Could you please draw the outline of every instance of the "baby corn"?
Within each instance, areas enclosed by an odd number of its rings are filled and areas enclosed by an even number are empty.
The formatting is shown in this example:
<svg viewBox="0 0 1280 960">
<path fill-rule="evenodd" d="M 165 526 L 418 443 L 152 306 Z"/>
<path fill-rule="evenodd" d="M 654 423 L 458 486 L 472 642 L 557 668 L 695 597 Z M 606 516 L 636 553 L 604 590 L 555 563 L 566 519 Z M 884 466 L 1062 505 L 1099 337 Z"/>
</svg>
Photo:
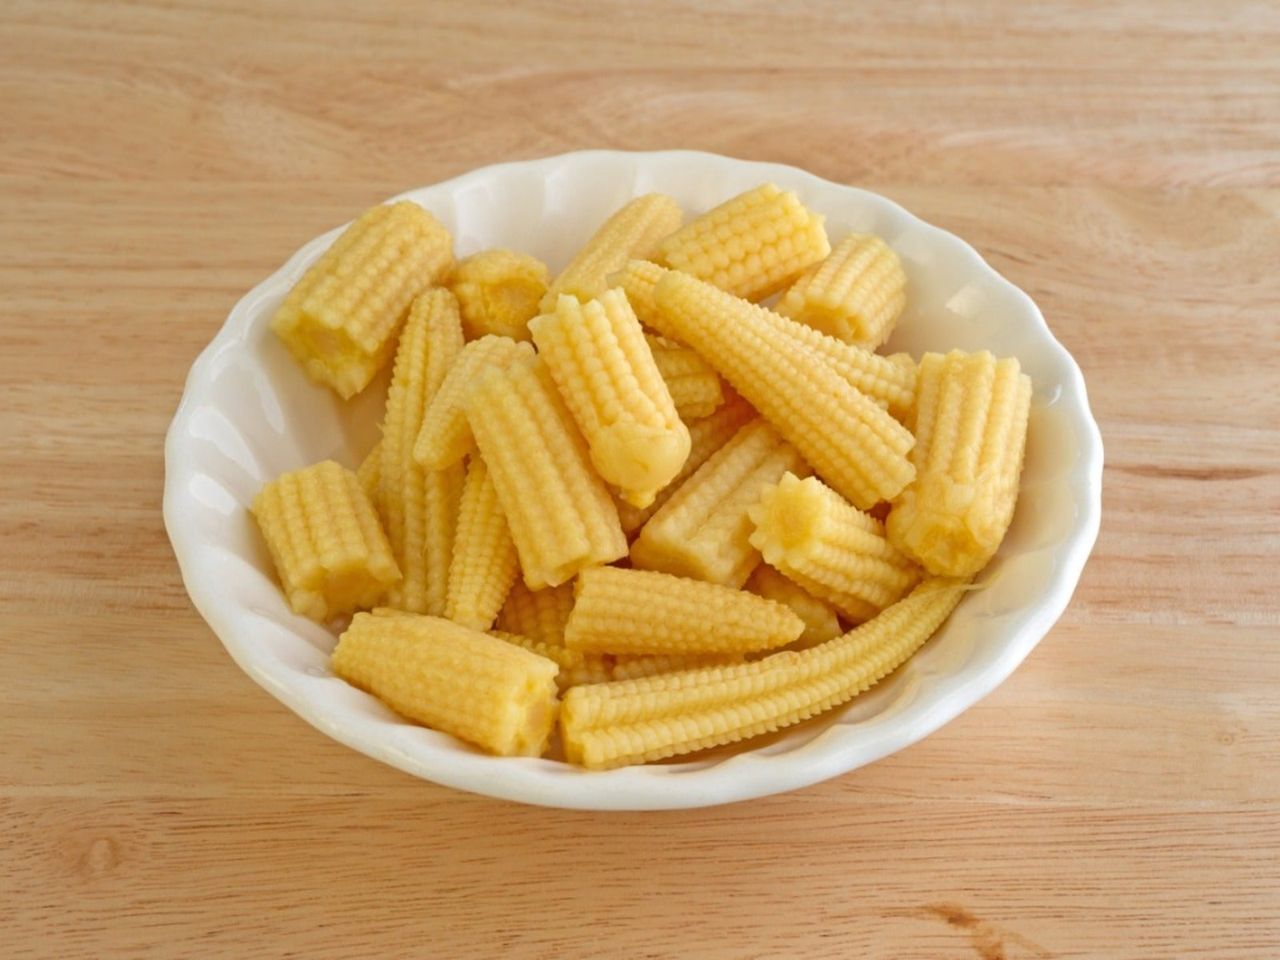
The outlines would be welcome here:
<svg viewBox="0 0 1280 960">
<path fill-rule="evenodd" d="M 414 459 L 425 468 L 439 470 L 458 463 L 476 447 L 464 410 L 466 398 L 482 372 L 489 368 L 503 369 L 521 359 L 534 357 L 533 345 L 497 335 L 488 335 L 465 345 L 425 413 L 413 450 Z"/>
<path fill-rule="evenodd" d="M 850 505 L 814 476 L 802 480 L 789 473 L 776 484 L 765 487 L 758 502 L 747 511 L 755 527 L 749 541 L 763 555 L 764 561 L 809 592 L 834 605 L 845 617 L 854 622 L 866 621 L 907 592 L 919 580 L 920 572 L 914 563 L 886 540 L 881 523 Z"/>
<path fill-rule="evenodd" d="M 806 473 L 807 467 L 797 451 L 766 422 L 758 418 L 746 426 L 705 462 L 670 498 L 643 527 L 630 553 L 635 568 L 655 570 L 740 588 L 760 559 L 759 553 L 750 543 L 751 523 L 746 511 L 758 501 L 762 488 L 780 479 L 785 472 Z"/>
<path fill-rule="evenodd" d="M 565 629 L 565 646 L 588 652 L 628 654 L 745 653 L 781 647 L 799 638 L 805 625 L 788 607 L 749 593 L 714 584 L 655 572 L 606 567 L 584 570 L 577 578 L 575 603 Z"/>
<path fill-rule="evenodd" d="M 712 367 L 693 350 L 666 338 L 647 333 L 645 337 L 657 368 L 670 393 L 677 415 L 684 422 L 709 416 L 724 402 L 725 396 L 721 379 Z"/>
<path fill-rule="evenodd" d="M 927 353 L 920 362 L 916 423 L 917 445 L 912 455 L 917 471 L 916 480 L 895 500 L 886 523 L 890 541 L 935 573 L 952 576 L 969 576 L 979 571 L 993 557 L 1010 525 L 1016 503 L 1031 399 L 1031 383 L 1015 358 L 997 359 L 988 352 L 972 353 L 953 351 L 947 354 Z"/>
<path fill-rule="evenodd" d="M 567 692 L 559 720 L 567 759 L 596 770 L 658 760 L 747 739 L 803 721 L 848 701 L 877 683 L 908 659 L 946 620 L 967 587 L 961 581 L 929 580 L 875 618 L 837 638 L 802 651 L 782 651 L 742 665 L 692 670 L 644 679 L 576 687 Z"/>
<path fill-rule="evenodd" d="M 469 340 L 492 334 L 503 336 L 519 341 L 530 340 L 527 322 L 538 313 L 538 304 L 547 291 L 549 275 L 546 265 L 530 255 L 506 249 L 489 249 L 465 258 L 456 265 L 449 281 L 449 286 L 459 301 L 464 330 Z"/>
<path fill-rule="evenodd" d="M 620 269 L 632 258 L 649 258 L 659 240 L 678 229 L 684 217 L 679 206 L 670 196 L 655 193 L 641 196 L 627 203 L 610 217 L 551 284 L 541 302 L 541 312 L 547 313 L 555 309 L 559 296 L 565 294 L 584 302 L 599 296 L 607 289 L 606 279 L 608 275 Z"/>
<path fill-rule="evenodd" d="M 462 334 L 456 301 L 447 290 L 433 288 L 416 300 L 400 339 L 388 396 L 383 438 L 379 504 L 387 527 L 387 533 L 404 578 L 390 592 L 389 603 L 408 612 L 442 614 L 462 479 L 461 470 L 437 472 L 423 469 L 411 456 L 427 408 L 462 349 Z"/>
<path fill-rule="evenodd" d="M 390 357 L 396 336 L 414 298 L 446 274 L 452 262 L 452 239 L 448 231 L 423 208 L 409 201 L 373 207 L 351 224 L 290 291 L 271 321 L 272 328 L 313 380 L 328 385 L 346 400 L 364 389 Z"/>
<path fill-rule="evenodd" d="M 379 602 L 390 586 L 400 579 L 400 573 L 375 511 L 355 474 L 331 460 L 280 476 L 265 485 L 253 502 L 252 510 L 272 558 L 285 594 L 294 612 L 321 622 Z"/>
<path fill-rule="evenodd" d="M 615 288 L 584 304 L 562 294 L 553 313 L 536 317 L 529 325 L 538 351 L 588 444 L 592 462 L 603 480 L 618 487 L 625 502 L 645 508 L 681 469 L 690 450 L 689 432 L 681 421 L 638 322 L 623 293 Z"/>
<path fill-rule="evenodd" d="M 541 360 L 530 357 L 505 369 L 487 368 L 469 395 L 465 410 L 480 452 L 488 467 L 519 556 L 526 585 L 534 590 L 563 583 L 585 567 L 608 563 L 625 555 L 628 547 L 611 496 L 592 467 L 586 447 Z"/>
<path fill-rule="evenodd" d="M 515 548 L 491 478 L 483 459 L 475 456 L 468 466 L 458 514 L 456 542 L 449 570 L 445 617 L 473 629 L 488 630 L 493 624 L 518 573 L 519 567 Z"/>
<path fill-rule="evenodd" d="M 897 495 L 914 477 L 915 470 L 907 455 L 915 441 L 911 434 L 878 405 L 826 365 L 815 361 L 814 355 L 773 320 L 777 315 L 673 270 L 661 279 L 654 291 L 659 309 L 680 340 L 697 350 L 794 445 L 819 474 L 856 505 L 865 509 Z"/>
<path fill-rule="evenodd" d="M 861 346 L 845 342 L 811 326 L 773 312 L 760 316 L 815 352 L 853 386 L 887 408 L 893 416 L 903 422 L 908 420 L 914 408 L 915 363 L 905 352 L 882 357 Z M 655 289 L 658 282 L 669 270 L 647 261 L 630 261 L 624 269 L 611 276 L 611 282 L 624 290 L 638 317 L 644 325 L 669 340 L 677 342 L 681 339 L 677 329 L 665 319 L 655 300 Z"/>
<path fill-rule="evenodd" d="M 555 719 L 557 704 L 556 663 L 519 647 L 440 618 L 413 615 L 380 616 L 360 612 L 340 638 L 331 660 L 335 674 L 372 694 L 405 717 L 476 744 L 491 753 L 507 756 L 538 756 L 543 752 Z"/>
<path fill-rule="evenodd" d="M 805 208 L 794 193 L 767 183 L 733 198 L 697 218 L 661 242 L 656 257 L 662 264 L 706 281 L 748 301 L 762 299 L 792 283 L 805 268 L 827 256 L 831 249 L 824 228 L 824 218 Z"/>
<path fill-rule="evenodd" d="M 880 238 L 874 235 L 852 234 L 836 245 L 828 257 L 804 272 L 779 300 L 776 311 L 845 341 L 873 351 L 887 340 L 905 304 L 906 277 L 897 254 Z"/>
</svg>

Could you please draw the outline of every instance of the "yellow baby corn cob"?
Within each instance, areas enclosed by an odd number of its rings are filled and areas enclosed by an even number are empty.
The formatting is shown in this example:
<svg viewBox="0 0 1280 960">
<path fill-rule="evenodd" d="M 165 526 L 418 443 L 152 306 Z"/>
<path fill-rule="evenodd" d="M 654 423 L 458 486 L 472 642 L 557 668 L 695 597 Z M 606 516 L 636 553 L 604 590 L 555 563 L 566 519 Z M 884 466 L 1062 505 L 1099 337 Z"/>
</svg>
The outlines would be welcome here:
<svg viewBox="0 0 1280 960">
<path fill-rule="evenodd" d="M 906 593 L 921 577 L 916 565 L 885 539 L 883 524 L 853 507 L 815 477 L 801 479 L 788 473 L 776 484 L 765 487 L 758 502 L 747 511 L 755 528 L 749 540 L 766 562 L 809 592 L 833 604 L 847 619 L 856 622 L 867 620 Z"/>
<path fill-rule="evenodd" d="M 746 589 L 759 595 L 786 605 L 804 622 L 805 628 L 798 643 L 792 646 L 810 646 L 832 639 L 841 634 L 842 629 L 835 609 L 824 601 L 814 596 L 767 564 L 760 564 L 753 572 L 746 585 Z"/>
<path fill-rule="evenodd" d="M 895 496 L 914 478 L 915 470 L 907 455 L 915 441 L 911 434 L 874 401 L 855 388 L 829 366 L 815 361 L 814 355 L 773 320 L 775 314 L 673 270 L 659 281 L 654 294 L 665 321 L 674 328 L 678 338 L 698 351 L 794 445 L 819 474 L 856 505 L 865 509 Z"/>
<path fill-rule="evenodd" d="M 961 581 L 929 580 L 872 620 L 839 637 L 802 651 L 783 651 L 737 666 L 692 670 L 644 679 L 576 687 L 566 693 L 559 724 L 567 758 L 595 770 L 661 759 L 734 742 L 781 729 L 844 703 L 865 691 L 906 661 L 944 623 L 967 587 Z"/>
<path fill-rule="evenodd" d="M 456 265 L 448 284 L 460 303 L 464 329 L 469 339 L 476 339 L 488 334 L 496 334 L 520 341 L 530 340 L 526 322 L 537 314 L 539 302 L 547 290 L 549 277 L 546 265 L 530 255 L 506 249 L 489 249 L 465 258 Z"/>
<path fill-rule="evenodd" d="M 799 638 L 805 625 L 788 607 L 755 595 L 715 584 L 654 572 L 613 567 L 600 567 L 582 571 L 577 578 L 574 606 L 565 630 L 565 646 L 588 652 L 627 654 L 747 653 L 783 646 Z"/>
<path fill-rule="evenodd" d="M 380 494 L 382 446 L 382 439 L 379 440 L 360 463 L 356 471 L 361 487 L 377 507 Z"/>
<path fill-rule="evenodd" d="M 687 670 L 734 665 L 742 662 L 745 658 L 740 654 L 658 654 L 654 655 L 619 655 L 612 657 L 611 675 L 608 679 L 613 681 L 630 680 Z M 606 682 L 593 679 L 593 683 Z"/>
<path fill-rule="evenodd" d="M 920 362 L 916 426 L 917 445 L 912 454 L 918 477 L 894 502 L 886 524 L 890 541 L 937 574 L 966 577 L 979 571 L 996 552 L 1010 524 L 1017 499 L 1031 397 L 1031 383 L 1014 358 L 997 359 L 988 352 L 968 354 L 954 350 L 946 355 L 927 353 Z"/>
<path fill-rule="evenodd" d="M 452 238 L 446 229 L 425 210 L 409 200 L 371 208 L 351 224 L 294 286 L 272 319 L 272 327 L 311 378 L 334 389 L 344 400 L 363 390 L 389 358 L 395 343 L 395 338 L 415 297 L 445 274 L 452 262 Z"/>
<path fill-rule="evenodd" d="M 491 635 L 554 661 L 560 667 L 556 679 L 557 685 L 562 692 L 569 687 L 583 684 L 607 682 L 613 678 L 613 658 L 606 655 L 571 650 L 563 645 L 502 631 L 494 630 Z"/>
<path fill-rule="evenodd" d="M 514 546 L 491 479 L 483 459 L 477 456 L 469 464 L 459 510 L 454 552 L 449 569 L 447 599 L 444 616 L 449 619 L 477 630 L 488 630 L 492 625 L 518 572 L 518 562 Z"/>
<path fill-rule="evenodd" d="M 824 218 L 805 208 L 793 192 L 786 192 L 768 182 L 731 199 L 688 223 L 659 244 L 657 258 L 662 264 L 694 276 L 744 299 L 759 300 L 791 284 L 807 267 L 827 256 L 831 249 L 824 227 Z"/>
<path fill-rule="evenodd" d="M 528 324 L 538 351 L 587 442 L 592 462 L 602 479 L 618 487 L 625 501 L 642 508 L 678 473 L 689 453 L 690 439 L 635 316 L 621 290 L 613 289 L 584 304 L 564 294 L 559 298 L 554 313 L 541 315 Z"/>
<path fill-rule="evenodd" d="M 624 532 L 629 535 L 639 530 L 649 519 L 711 455 L 721 448 L 745 425 L 756 416 L 755 411 L 735 393 L 726 389 L 726 402 L 711 415 L 688 423 L 691 440 L 690 452 L 681 470 L 669 484 L 657 493 L 654 501 L 646 508 L 637 508 L 620 500 L 616 503 Z"/>
<path fill-rule="evenodd" d="M 808 325 L 768 310 L 758 315 L 762 321 L 767 321 L 815 352 L 853 386 L 887 408 L 893 416 L 905 423 L 914 409 L 915 362 L 905 353 L 882 356 L 862 347 L 842 341 Z M 656 303 L 654 291 L 659 280 L 670 271 L 649 262 L 633 261 L 611 278 L 623 289 L 642 323 L 664 337 L 677 342 L 681 340 L 678 330 L 666 320 Z"/>
<path fill-rule="evenodd" d="M 746 511 L 757 502 L 763 487 L 780 479 L 785 472 L 806 473 L 808 468 L 794 447 L 784 441 L 769 424 L 759 418 L 743 428 L 695 472 L 645 524 L 631 551 L 631 561 L 636 568 L 655 570 L 740 588 L 761 559 L 757 550 L 750 545 L 751 523 Z"/>
<path fill-rule="evenodd" d="M 526 586 L 535 590 L 564 583 L 585 567 L 611 562 L 627 554 L 627 544 L 610 494 L 592 468 L 586 447 L 540 358 L 518 361 L 506 369 L 488 368 L 482 375 L 467 399 L 466 412 L 480 452 L 486 462 L 516 546 Z"/>
<path fill-rule="evenodd" d="M 653 290 L 658 280 L 667 272 L 666 268 L 650 261 L 634 259 L 629 261 L 619 270 L 609 275 L 607 279 L 608 288 L 618 287 L 622 289 L 641 323 L 652 329 L 659 329 L 657 324 L 661 322 L 653 296 Z"/>
<path fill-rule="evenodd" d="M 678 416 L 684 422 L 709 416 L 723 403 L 725 398 L 722 381 L 713 368 L 693 350 L 666 338 L 647 333 L 645 337 L 657 368 L 668 388 Z"/>
<path fill-rule="evenodd" d="M 415 301 L 400 338 L 387 403 L 383 437 L 379 503 L 394 554 L 403 573 L 403 580 L 390 590 L 390 604 L 410 612 L 439 615 L 443 610 L 462 474 L 457 470 L 438 472 L 424 470 L 411 456 L 427 407 L 462 348 L 462 333 L 456 299 L 446 290 L 432 288 Z"/>
<path fill-rule="evenodd" d="M 326 461 L 280 476 L 264 486 L 253 502 L 252 512 L 260 528 L 293 612 L 321 621 L 378 603 L 390 586 L 400 579 L 400 573 L 374 508 L 355 474 L 332 461 Z"/>
<path fill-rule="evenodd" d="M 507 756 L 540 756 L 555 722 L 557 704 L 556 663 L 498 639 L 439 618 L 423 616 L 376 616 L 360 613 L 341 636 L 332 657 L 332 668 L 338 676 L 374 695 L 403 716 L 468 741 L 492 753 Z"/>
<path fill-rule="evenodd" d="M 533 640 L 563 646 L 564 630 L 574 602 L 574 589 L 571 583 L 534 591 L 525 586 L 521 579 L 517 579 L 510 589 L 496 622 L 497 628 L 505 632 L 525 636 Z"/>
<path fill-rule="evenodd" d="M 465 477 L 464 464 L 458 463 L 441 470 L 427 470 L 424 476 L 425 508 L 423 553 L 425 570 L 426 613 L 435 616 L 443 615 L 447 594 L 448 569 L 451 565 L 458 511 Z M 447 295 L 432 291 L 429 300 L 424 299 L 423 308 L 433 310 L 427 324 L 427 364 L 425 413 L 464 349 L 464 339 L 460 323 L 460 313 Z M 411 443 L 408 453 L 411 458 L 416 448 L 416 440 L 409 440 L 411 434 L 406 430 L 405 440 Z"/>
<path fill-rule="evenodd" d="M 491 367 L 502 369 L 521 359 L 533 357 L 533 346 L 527 343 L 519 343 L 507 337 L 488 335 L 465 345 L 426 412 L 413 451 L 414 459 L 424 467 L 439 470 L 459 462 L 476 448 L 464 410 L 466 398 L 482 371 Z"/>
<path fill-rule="evenodd" d="M 835 246 L 827 259 L 808 268 L 778 301 L 777 312 L 800 321 L 844 341 L 873 350 L 887 340 L 905 304 L 906 277 L 897 254 L 877 235 L 851 234 Z"/>
<path fill-rule="evenodd" d="M 562 272 L 555 278 L 542 299 L 540 309 L 544 314 L 554 310 L 560 295 L 565 294 L 585 302 L 599 296 L 607 289 L 606 280 L 608 275 L 620 269 L 632 258 L 648 258 L 661 239 L 679 228 L 683 218 L 679 205 L 669 196 L 655 193 L 641 196 L 630 201 L 608 218 Z"/>
</svg>

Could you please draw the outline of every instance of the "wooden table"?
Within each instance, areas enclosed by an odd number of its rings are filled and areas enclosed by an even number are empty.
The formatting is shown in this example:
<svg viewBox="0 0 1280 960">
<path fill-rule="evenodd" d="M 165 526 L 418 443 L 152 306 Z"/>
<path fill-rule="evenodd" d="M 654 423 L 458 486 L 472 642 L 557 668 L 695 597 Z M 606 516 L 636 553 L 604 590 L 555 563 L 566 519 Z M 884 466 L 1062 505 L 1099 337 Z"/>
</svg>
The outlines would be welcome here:
<svg viewBox="0 0 1280 960">
<path fill-rule="evenodd" d="M 0 954 L 8 958 L 258 957 L 1035 958 L 1273 958 L 1280 954 L 1280 550 L 1280 12 L 1264 3 L 806 4 L 791 12 L 764 0 L 596 4 L 402 3 L 111 3 L 11 0 L 0 9 L 0 492 Z M 187 601 L 161 522 L 162 439 L 189 365 L 238 297 L 303 242 L 381 197 L 488 163 L 588 147 L 691 147 L 788 163 L 881 191 L 972 242 L 1001 271 L 1032 294 L 1085 371 L 1108 451 L 1103 532 L 1071 609 L 1032 657 L 996 694 L 926 741 L 872 767 L 804 791 L 726 808 L 650 815 L 598 815 L 519 807 L 436 788 L 357 755 L 308 727 L 240 673 Z"/>
</svg>

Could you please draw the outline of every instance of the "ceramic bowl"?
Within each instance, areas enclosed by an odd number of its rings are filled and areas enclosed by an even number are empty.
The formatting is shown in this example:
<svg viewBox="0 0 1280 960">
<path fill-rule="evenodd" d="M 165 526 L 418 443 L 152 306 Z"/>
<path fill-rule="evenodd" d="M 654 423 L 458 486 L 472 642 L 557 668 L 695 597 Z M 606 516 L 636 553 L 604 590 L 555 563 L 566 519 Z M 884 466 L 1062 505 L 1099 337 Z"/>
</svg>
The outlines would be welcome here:
<svg viewBox="0 0 1280 960">
<path fill-rule="evenodd" d="M 956 347 L 1018 357 L 1035 386 L 1021 493 L 1011 531 L 982 578 L 987 587 L 966 597 L 941 631 L 896 674 L 840 710 L 770 738 L 662 764 L 591 773 L 554 760 L 492 758 L 442 733 L 411 724 L 330 673 L 327 660 L 336 638 L 329 630 L 289 612 L 247 509 L 258 488 L 275 475 L 330 457 L 354 466 L 373 442 L 385 392 L 385 379 L 348 404 L 307 380 L 269 329 L 269 319 L 286 292 L 339 233 L 339 227 L 311 241 L 236 304 L 219 333 L 193 365 L 166 441 L 165 521 L 192 601 L 242 670 L 316 728 L 369 756 L 436 783 L 527 803 L 586 809 L 661 809 L 715 805 L 796 789 L 856 769 L 923 738 L 987 695 L 1017 667 L 1063 613 L 1095 540 L 1100 518 L 1102 447 L 1080 370 L 1028 296 L 999 275 L 970 245 L 875 193 L 826 181 L 796 168 L 686 151 L 642 153 L 595 151 L 493 166 L 400 195 L 427 208 L 453 231 L 459 256 L 495 245 L 526 250 L 559 269 L 602 220 L 629 198 L 652 190 L 669 193 L 693 214 L 766 180 L 796 191 L 807 205 L 825 214 L 833 242 L 851 230 L 880 234 L 898 251 L 908 276 L 909 303 L 888 349 L 919 353 Z"/>
</svg>

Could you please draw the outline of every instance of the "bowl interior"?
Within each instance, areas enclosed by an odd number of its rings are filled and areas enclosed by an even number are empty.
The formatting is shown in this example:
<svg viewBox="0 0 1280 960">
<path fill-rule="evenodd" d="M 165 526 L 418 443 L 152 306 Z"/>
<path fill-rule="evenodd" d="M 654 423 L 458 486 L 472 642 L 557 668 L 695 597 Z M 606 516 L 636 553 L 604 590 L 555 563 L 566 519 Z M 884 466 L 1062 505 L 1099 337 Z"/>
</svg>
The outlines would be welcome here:
<svg viewBox="0 0 1280 960">
<path fill-rule="evenodd" d="M 269 318 L 291 285 L 335 237 L 337 229 L 311 242 L 238 304 L 221 333 L 193 368 L 167 447 L 166 520 L 193 600 L 235 658 L 252 676 L 312 723 L 362 751 L 430 779 L 498 796 L 563 806 L 648 808 L 703 805 L 789 789 L 867 763 L 928 733 L 987 693 L 1021 661 L 1065 607 L 1096 534 L 1102 451 L 1078 370 L 1026 296 L 998 275 L 967 245 L 874 194 L 824 181 L 792 168 L 682 152 L 651 154 L 595 152 L 483 169 L 455 180 L 402 194 L 429 209 L 453 231 L 459 257 L 495 245 L 528 251 L 558 270 L 606 216 L 635 194 L 669 192 L 692 214 L 768 179 L 793 190 L 825 216 L 833 242 L 851 231 L 878 233 L 900 254 L 908 277 L 908 306 L 887 349 L 919 353 L 956 347 L 1017 356 L 1034 382 L 1034 397 L 1022 490 L 1012 528 L 997 558 L 980 577 L 987 587 L 966 597 L 944 628 L 902 670 L 845 708 L 762 742 L 654 766 L 590 774 L 551 760 L 490 759 L 452 738 L 402 721 L 372 698 L 331 677 L 326 662 L 336 638 L 328 630 L 289 612 L 246 508 L 260 487 L 275 475 L 328 457 L 355 466 L 374 442 L 385 396 L 386 377 L 348 404 L 306 378 L 269 329 Z"/>
</svg>

